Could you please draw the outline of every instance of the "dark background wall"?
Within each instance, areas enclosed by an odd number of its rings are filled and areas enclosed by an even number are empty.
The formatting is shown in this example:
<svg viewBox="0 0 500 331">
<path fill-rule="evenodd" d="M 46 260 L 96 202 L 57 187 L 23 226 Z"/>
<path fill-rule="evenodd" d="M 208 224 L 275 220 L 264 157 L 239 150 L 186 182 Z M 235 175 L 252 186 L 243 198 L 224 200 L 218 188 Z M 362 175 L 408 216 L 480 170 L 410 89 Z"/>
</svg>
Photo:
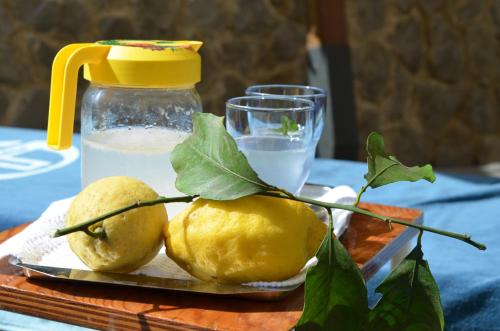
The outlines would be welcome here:
<svg viewBox="0 0 500 331">
<path fill-rule="evenodd" d="M 389 149 L 406 161 L 412 163 L 431 162 L 438 165 L 475 165 L 500 160 L 500 0 L 351 0 L 345 2 L 349 45 L 351 50 L 359 139 L 363 142 L 369 131 L 376 130 L 384 135 Z M 225 99 L 243 94 L 245 86 L 257 83 L 306 83 L 307 61 L 305 42 L 308 27 L 307 14 L 312 0 L 98 0 L 0 0 L 0 125 L 44 128 L 46 124 L 51 62 L 58 49 L 69 43 L 118 38 L 136 39 L 197 39 L 206 42 L 201 51 L 203 62 L 202 82 L 198 86 L 206 111 L 223 114 Z M 81 80 L 79 96 L 87 83 Z"/>
<path fill-rule="evenodd" d="M 500 0 L 356 0 L 346 1 L 348 27 L 354 74 L 358 125 L 362 139 L 373 129 L 383 133 L 389 149 L 411 163 L 431 162 L 440 166 L 472 165 L 496 161 L 500 161 Z"/>
<path fill-rule="evenodd" d="M 304 43 L 306 31 L 305 1 L 226 0 L 189 1 L 173 0 L 0 0 L 0 125 L 46 128 L 51 63 L 57 51 L 66 44 L 116 38 L 132 39 L 201 40 L 205 43 L 200 52 L 202 57 L 202 81 L 197 87 L 201 95 L 205 110 L 219 114 L 224 114 L 224 101 L 230 97 L 243 95 L 245 87 L 260 82 L 281 82 L 306 83 L 306 60 Z M 82 79 L 79 85 L 79 96 L 88 84 Z"/>
</svg>

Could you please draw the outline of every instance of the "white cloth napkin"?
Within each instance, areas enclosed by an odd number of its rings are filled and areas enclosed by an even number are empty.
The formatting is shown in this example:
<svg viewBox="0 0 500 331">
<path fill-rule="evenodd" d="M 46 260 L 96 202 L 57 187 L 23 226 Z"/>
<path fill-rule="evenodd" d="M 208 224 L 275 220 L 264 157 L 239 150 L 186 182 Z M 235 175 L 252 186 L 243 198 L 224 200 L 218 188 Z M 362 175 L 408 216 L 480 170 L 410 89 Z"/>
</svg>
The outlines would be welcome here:
<svg viewBox="0 0 500 331">
<path fill-rule="evenodd" d="M 0 258 L 7 255 L 13 255 L 25 263 L 54 267 L 89 270 L 71 250 L 66 237 L 51 238 L 56 229 L 64 227 L 66 213 L 73 198 L 53 202 L 38 219 L 18 234 L 12 237 L 0 245 Z M 167 256 L 163 247 L 160 253 L 150 262 L 132 273 L 166 278 L 181 279 L 194 279 L 188 273 L 179 267 Z M 356 194 L 350 187 L 340 186 L 329 190 L 324 194 L 316 199 L 326 202 L 352 204 L 355 200 Z M 248 283 L 249 286 L 281 287 L 299 284 L 304 281 L 307 268 L 316 263 L 316 258 L 312 258 L 297 275 L 287 280 L 279 282 L 260 282 Z M 347 228 L 351 213 L 343 210 L 333 210 L 334 227 L 336 236 L 341 235 Z"/>
</svg>

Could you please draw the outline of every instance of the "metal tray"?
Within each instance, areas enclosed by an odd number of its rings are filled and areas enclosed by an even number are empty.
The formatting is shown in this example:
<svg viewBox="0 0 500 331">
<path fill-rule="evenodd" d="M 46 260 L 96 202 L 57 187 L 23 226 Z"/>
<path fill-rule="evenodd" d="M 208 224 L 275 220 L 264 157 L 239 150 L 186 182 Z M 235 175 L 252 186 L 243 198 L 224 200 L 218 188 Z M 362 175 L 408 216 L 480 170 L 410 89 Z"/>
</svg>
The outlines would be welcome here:
<svg viewBox="0 0 500 331">
<path fill-rule="evenodd" d="M 276 287 L 261 287 L 245 285 L 236 285 L 222 284 L 197 280 L 184 280 L 149 276 L 145 275 L 112 273 L 110 272 L 99 272 L 67 268 L 62 268 L 26 263 L 17 258 L 11 257 L 9 263 L 15 266 L 22 268 L 24 275 L 29 278 L 51 280 L 81 282 L 134 287 L 163 289 L 167 290 L 198 293 L 212 295 L 237 297 L 257 300 L 272 301 L 280 300 L 302 285 L 298 284 L 290 286 Z M 311 184 L 306 184 L 302 190 L 301 194 L 312 198 L 322 196 L 331 188 L 329 187 Z M 320 219 L 326 221 L 327 215 L 323 208 L 313 208 Z"/>
<path fill-rule="evenodd" d="M 207 282 L 195 280 L 183 280 L 132 274 L 124 274 L 105 272 L 99 272 L 75 269 L 50 267 L 24 263 L 19 259 L 12 257 L 9 261 L 10 264 L 22 268 L 24 275 L 29 278 L 35 279 L 58 280 L 126 286 L 162 289 L 176 291 L 199 293 L 205 294 L 238 297 L 260 300 L 271 301 L 279 300 L 287 295 L 300 286 L 301 284 L 277 288 L 240 285 L 220 284 L 212 282 Z"/>
</svg>

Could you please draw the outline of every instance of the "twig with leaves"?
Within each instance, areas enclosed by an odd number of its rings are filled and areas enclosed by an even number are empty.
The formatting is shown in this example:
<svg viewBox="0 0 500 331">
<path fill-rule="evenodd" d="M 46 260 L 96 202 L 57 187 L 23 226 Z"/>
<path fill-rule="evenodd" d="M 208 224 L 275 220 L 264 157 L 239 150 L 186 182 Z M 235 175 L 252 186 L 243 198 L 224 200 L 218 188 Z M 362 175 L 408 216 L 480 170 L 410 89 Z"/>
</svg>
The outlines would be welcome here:
<svg viewBox="0 0 500 331">
<path fill-rule="evenodd" d="M 463 241 L 481 250 L 487 249 L 485 245 L 472 240 L 470 236 L 416 224 L 374 213 L 357 207 L 362 195 L 368 187 L 375 188 L 399 181 L 436 180 L 431 166 L 407 167 L 385 152 L 383 138 L 375 132 L 367 138 L 368 171 L 365 177 L 367 182 L 360 190 L 354 205 L 327 203 L 304 197 L 298 196 L 266 183 L 259 178 L 224 127 L 223 118 L 208 114 L 197 113 L 193 115 L 194 133 L 182 143 L 176 146 L 172 154 L 172 165 L 177 174 L 176 188 L 189 196 L 161 198 L 132 205 L 66 229 L 57 230 L 56 235 L 63 235 L 77 231 L 89 232 L 89 227 L 121 212 L 156 204 L 181 201 L 188 202 L 198 197 L 213 200 L 232 200 L 253 194 L 257 194 L 300 201 L 326 208 L 329 216 L 328 231 L 317 253 L 318 263 L 307 271 L 305 285 L 304 311 L 296 326 L 297 330 L 340 330 L 344 331 L 421 329 L 430 330 L 444 330 L 444 321 L 438 288 L 423 255 L 421 241 L 424 230 Z M 419 229 L 417 245 L 398 267 L 376 288 L 384 296 L 372 310 L 368 309 L 366 285 L 359 269 L 340 242 L 333 234 L 331 208 L 347 210 L 372 217 L 390 224 L 395 223 Z"/>
</svg>

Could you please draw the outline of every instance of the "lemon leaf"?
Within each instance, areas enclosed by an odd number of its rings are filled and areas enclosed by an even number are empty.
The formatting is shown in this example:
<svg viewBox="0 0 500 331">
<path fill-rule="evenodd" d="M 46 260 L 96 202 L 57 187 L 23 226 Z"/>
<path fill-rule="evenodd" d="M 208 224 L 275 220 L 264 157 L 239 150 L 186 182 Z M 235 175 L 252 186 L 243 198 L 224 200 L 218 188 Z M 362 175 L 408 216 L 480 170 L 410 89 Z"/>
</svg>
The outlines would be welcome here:
<svg viewBox="0 0 500 331">
<path fill-rule="evenodd" d="M 281 118 L 281 127 L 277 129 L 278 131 L 284 135 L 289 135 L 290 133 L 297 132 L 299 129 L 298 124 L 292 119 L 284 115 Z"/>
<path fill-rule="evenodd" d="M 418 245 L 405 259 L 398 267 L 394 269 L 386 279 L 377 287 L 376 291 L 383 294 L 383 296 L 374 309 L 370 312 L 367 330 L 419 330 L 440 331 L 444 329 L 444 319 L 440 299 L 438 287 L 430 271 L 427 261 L 423 260 L 423 254 L 420 245 Z"/>
<path fill-rule="evenodd" d="M 366 148 L 368 155 L 367 161 L 368 165 L 368 171 L 364 176 L 368 184 L 367 185 L 374 188 L 396 182 L 403 181 L 415 181 L 423 179 L 433 183 L 435 180 L 435 176 L 431 165 L 408 167 L 404 165 L 393 156 L 388 155 L 384 149 L 384 141 L 381 135 L 373 131 L 367 138 Z"/>
<path fill-rule="evenodd" d="M 171 163 L 177 174 L 175 185 L 179 191 L 189 195 L 198 195 L 203 198 L 214 200 L 231 200 L 257 193 L 272 190 L 271 186 L 262 181 L 251 167 L 243 153 L 238 150 L 236 143 L 223 126 L 223 118 L 207 113 L 195 113 L 193 117 L 193 134 L 183 142 L 175 147 L 171 156 Z"/>
<path fill-rule="evenodd" d="M 296 326 L 296 330 L 329 330 L 358 331 L 364 326 L 368 316 L 367 290 L 360 271 L 338 239 L 327 234 L 317 254 L 318 264 L 309 269 L 306 276 L 305 289 L 304 309 L 301 317 Z M 332 233 L 330 226 L 328 233 Z"/>
</svg>

